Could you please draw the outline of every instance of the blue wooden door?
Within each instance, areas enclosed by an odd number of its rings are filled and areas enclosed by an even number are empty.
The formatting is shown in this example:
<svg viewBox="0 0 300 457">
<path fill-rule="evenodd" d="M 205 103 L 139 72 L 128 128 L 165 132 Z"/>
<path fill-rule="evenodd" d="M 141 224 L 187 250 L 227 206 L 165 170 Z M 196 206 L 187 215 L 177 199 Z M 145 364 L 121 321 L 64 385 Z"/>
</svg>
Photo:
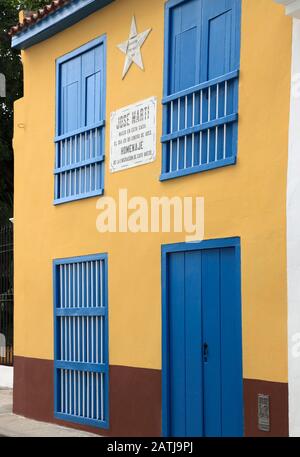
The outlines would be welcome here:
<svg viewBox="0 0 300 457">
<path fill-rule="evenodd" d="M 165 293 L 164 352 L 164 381 L 165 385 L 164 400 L 167 409 L 164 413 L 164 433 L 170 436 L 187 436 L 222 437 L 243 435 L 242 376 L 241 321 L 239 262 L 238 250 L 236 246 L 204 249 L 190 249 L 186 251 L 182 247 L 177 251 L 173 248 L 166 255 Z"/>
</svg>

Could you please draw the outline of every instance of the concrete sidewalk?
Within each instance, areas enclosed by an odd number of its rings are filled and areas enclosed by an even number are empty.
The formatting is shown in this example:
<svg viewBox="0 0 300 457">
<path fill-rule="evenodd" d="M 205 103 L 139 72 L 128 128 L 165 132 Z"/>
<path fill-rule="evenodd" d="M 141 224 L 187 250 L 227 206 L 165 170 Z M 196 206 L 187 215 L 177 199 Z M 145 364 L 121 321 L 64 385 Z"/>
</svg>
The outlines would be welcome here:
<svg viewBox="0 0 300 457">
<path fill-rule="evenodd" d="M 16 415 L 12 413 L 12 389 L 0 389 L 0 437 L 98 437 L 97 435 L 68 428 L 42 422 L 39 422 Z"/>
</svg>

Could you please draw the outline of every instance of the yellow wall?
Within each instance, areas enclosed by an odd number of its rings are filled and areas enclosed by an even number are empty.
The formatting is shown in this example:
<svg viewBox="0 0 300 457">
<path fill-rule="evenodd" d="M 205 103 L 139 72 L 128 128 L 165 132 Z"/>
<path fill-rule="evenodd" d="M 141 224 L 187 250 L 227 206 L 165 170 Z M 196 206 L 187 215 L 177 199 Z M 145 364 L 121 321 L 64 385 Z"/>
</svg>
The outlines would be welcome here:
<svg viewBox="0 0 300 457">
<path fill-rule="evenodd" d="M 55 115 L 55 59 L 107 32 L 107 108 L 106 154 L 109 159 L 109 120 L 111 111 L 154 95 L 161 99 L 163 70 L 164 0 L 117 0 L 110 5 L 56 36 L 23 52 L 25 75 L 25 97 L 16 103 L 15 126 L 15 354 L 19 356 L 53 359 L 52 259 L 104 252 L 109 252 L 109 294 L 110 364 L 160 369 L 161 365 L 161 308 L 160 245 L 184 240 L 184 234 L 99 234 L 96 230 L 96 198 L 53 207 L 53 182 Z M 162 112 L 160 102 L 158 106 L 157 160 L 152 164 L 115 174 L 109 173 L 109 160 L 105 163 L 105 194 L 117 197 L 119 188 L 127 188 L 130 196 L 205 196 L 205 239 L 240 236 L 242 243 L 242 282 L 244 377 L 287 382 L 287 292 L 286 288 L 285 209 L 291 45 L 291 20 L 285 17 L 283 9 L 271 0 L 242 0 L 242 29 L 238 165 L 163 183 L 159 182 L 161 162 L 161 137 Z M 123 82 L 121 78 L 125 58 L 115 46 L 128 38 L 132 14 L 136 15 L 138 31 L 154 28 L 142 49 L 145 73 L 134 65 Z"/>
</svg>

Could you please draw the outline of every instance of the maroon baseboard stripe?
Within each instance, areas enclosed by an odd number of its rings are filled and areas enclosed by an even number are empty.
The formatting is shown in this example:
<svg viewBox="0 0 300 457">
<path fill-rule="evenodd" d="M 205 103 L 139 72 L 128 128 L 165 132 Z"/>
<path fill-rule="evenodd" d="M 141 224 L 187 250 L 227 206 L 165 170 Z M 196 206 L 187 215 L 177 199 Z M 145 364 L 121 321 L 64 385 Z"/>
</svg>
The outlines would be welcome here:
<svg viewBox="0 0 300 457">
<path fill-rule="evenodd" d="M 145 369 L 116 366 L 110 366 L 110 427 L 109 431 L 54 420 L 54 397 L 53 374 L 54 366 L 53 361 L 20 357 L 16 356 L 14 360 L 14 405 L 13 409 L 16 414 L 42 421 L 50 422 L 106 436 L 128 437 L 133 436 L 142 437 L 150 436 L 159 437 L 161 433 L 161 374 L 160 370 Z"/>
<path fill-rule="evenodd" d="M 54 420 L 54 397 L 53 374 L 54 366 L 53 361 L 28 358 L 15 356 L 14 361 L 14 405 L 13 409 L 16 414 L 42 421 L 55 423 L 105 436 L 124 437 L 137 436 L 135 437 L 161 436 L 161 370 L 156 370 L 116 366 L 110 366 L 110 431 L 101 430 L 85 426 Z M 271 437 L 276 436 L 281 437 L 288 436 L 288 385 L 283 383 L 276 383 L 264 381 L 244 379 L 244 405 L 245 437 Z M 257 399 L 259 394 L 265 394 L 270 396 L 270 406 L 271 428 L 270 432 L 262 432 L 258 430 L 257 410 L 258 404 Z"/>
<path fill-rule="evenodd" d="M 49 422 L 53 421 L 54 396 L 53 395 L 53 361 L 14 356 L 14 378 L 13 401 L 13 412 L 20 415 L 38 420 Z"/>
</svg>

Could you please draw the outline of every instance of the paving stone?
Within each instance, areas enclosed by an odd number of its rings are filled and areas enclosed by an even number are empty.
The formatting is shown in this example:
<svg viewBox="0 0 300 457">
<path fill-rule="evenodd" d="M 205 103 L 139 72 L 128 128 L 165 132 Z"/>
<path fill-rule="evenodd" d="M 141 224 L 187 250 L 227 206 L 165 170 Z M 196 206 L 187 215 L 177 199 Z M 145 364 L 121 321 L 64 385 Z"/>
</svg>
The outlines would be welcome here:
<svg viewBox="0 0 300 457">
<path fill-rule="evenodd" d="M 36 421 L 19 416 L 12 413 L 12 405 L 13 393 L 11 389 L 0 389 L 0 437 L 99 437 L 97 435 L 61 426 Z"/>
</svg>

